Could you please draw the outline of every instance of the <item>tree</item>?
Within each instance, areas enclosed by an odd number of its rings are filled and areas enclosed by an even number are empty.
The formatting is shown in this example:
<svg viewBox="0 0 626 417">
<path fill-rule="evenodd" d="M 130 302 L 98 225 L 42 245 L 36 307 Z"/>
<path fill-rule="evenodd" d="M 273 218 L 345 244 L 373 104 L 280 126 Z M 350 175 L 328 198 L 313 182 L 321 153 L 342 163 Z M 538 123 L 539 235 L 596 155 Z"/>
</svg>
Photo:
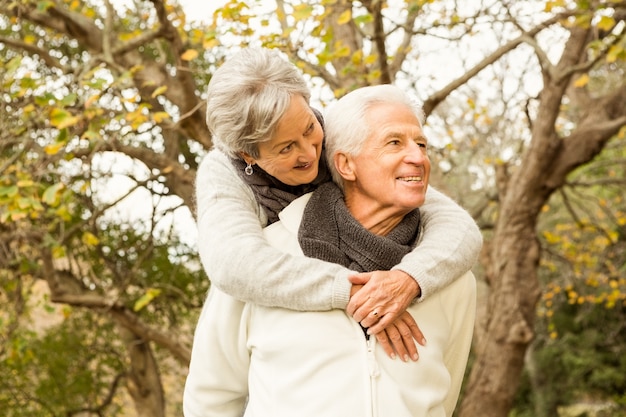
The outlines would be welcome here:
<svg viewBox="0 0 626 417">
<path fill-rule="evenodd" d="M 189 360 L 194 308 L 201 306 L 208 283 L 192 265 L 196 254 L 162 223 L 177 208 L 159 203 L 172 194 L 191 208 L 193 173 L 197 157 L 188 149 L 187 136 L 195 137 L 195 143 L 210 143 L 196 91 L 197 85 L 189 73 L 172 76 L 168 60 L 154 61 L 163 45 L 154 40 L 170 38 L 182 45 L 179 34 L 167 18 L 164 4 L 155 4 L 164 25 L 156 20 L 152 33 L 138 17 L 155 12 L 155 5 L 146 4 L 127 20 L 115 20 L 111 3 L 107 8 L 82 3 L 2 2 L 2 55 L 3 103 L 1 209 L 3 297 L 16 307 L 3 326 L 3 368 L 18 379 L 3 381 L 9 385 L 0 398 L 12 415 L 74 415 L 82 413 L 116 415 L 124 409 L 119 402 L 132 399 L 138 416 L 165 416 L 166 388 L 161 373 L 171 358 L 185 366 Z M 27 326 L 29 302 L 35 300 L 28 290 L 39 279 L 48 283 L 50 302 L 64 306 L 65 321 L 51 328 L 45 336 L 37 338 Z M 111 154 L 127 155 L 144 164 L 125 168 L 134 184 L 118 197 L 102 196 L 99 184 L 113 177 L 109 167 L 100 168 Z M 147 189 L 154 205 L 145 224 L 112 221 L 121 200 L 136 189 Z M 59 360 L 39 362 L 43 346 L 69 346 L 55 354 Z M 118 38 L 119 22 L 127 37 L 142 32 L 142 37 L 130 43 Z M 177 125 L 172 122 L 163 107 L 176 105 Z M 34 386 L 9 383 L 22 381 L 28 375 L 37 375 Z M 171 105 L 159 97 L 170 87 Z M 187 64 L 175 55 L 183 73 Z M 164 57 L 177 51 L 167 46 Z M 82 383 L 67 385 L 62 382 L 75 380 Z M 61 351 L 72 352 L 70 357 L 62 356 Z M 88 383 L 85 371 L 94 379 Z"/>
<path fill-rule="evenodd" d="M 148 373 L 138 370 L 126 385 L 140 415 L 165 415 L 156 345 L 184 364 L 188 359 L 188 347 L 167 336 L 167 330 L 179 325 L 178 313 L 189 319 L 189 308 L 202 301 L 202 286 L 193 282 L 180 261 L 159 257 L 166 265 L 149 265 L 164 240 L 153 239 L 161 207 L 155 203 L 153 221 L 139 237 L 108 236 L 110 223 L 126 233 L 134 227 L 102 217 L 118 203 L 98 199 L 96 182 L 109 174 L 96 168 L 103 155 L 123 155 L 137 162 L 139 172 L 130 169 L 127 175 L 158 199 L 175 197 L 193 212 L 192 186 L 197 162 L 212 142 L 204 123 L 202 93 L 214 67 L 229 53 L 223 44 L 257 44 L 280 49 L 309 76 L 321 104 L 358 86 L 394 82 L 419 95 L 431 129 L 450 136 L 439 144 L 442 167 L 474 166 L 465 183 L 480 190 L 469 203 L 485 229 L 486 241 L 482 263 L 490 295 L 476 333 L 475 359 L 458 415 L 505 416 L 513 404 L 527 349 L 534 337 L 536 308 L 541 290 L 537 274 L 542 252 L 536 230 L 544 205 L 566 185 L 569 175 L 598 156 L 610 140 L 623 147 L 626 118 L 626 85 L 623 78 L 625 1 L 474 2 L 470 5 L 441 0 L 406 0 L 397 6 L 377 1 L 278 1 L 269 12 L 232 0 L 216 11 L 207 25 L 187 20 L 180 7 L 157 0 L 134 2 L 126 8 L 109 2 L 1 0 L 0 33 L 3 85 L 2 173 L 0 195 L 1 232 L 18 236 L 2 262 L 17 316 L 23 303 L 17 290 L 30 276 L 47 281 L 52 301 L 91 312 L 114 324 L 119 346 L 128 344 L 126 373 L 132 373 L 138 363 L 150 365 Z M 432 59 L 453 48 L 464 59 L 448 71 L 428 71 Z M 170 286 L 165 277 L 155 289 L 149 274 L 169 270 L 177 283 Z M 541 85 L 533 94 L 525 81 L 538 75 Z M 68 259 L 73 268 L 58 268 L 62 259 Z M 468 142 L 461 132 L 475 131 Z M 519 83 L 511 94 L 510 79 Z M 182 302 L 192 293 L 191 304 Z"/>
</svg>

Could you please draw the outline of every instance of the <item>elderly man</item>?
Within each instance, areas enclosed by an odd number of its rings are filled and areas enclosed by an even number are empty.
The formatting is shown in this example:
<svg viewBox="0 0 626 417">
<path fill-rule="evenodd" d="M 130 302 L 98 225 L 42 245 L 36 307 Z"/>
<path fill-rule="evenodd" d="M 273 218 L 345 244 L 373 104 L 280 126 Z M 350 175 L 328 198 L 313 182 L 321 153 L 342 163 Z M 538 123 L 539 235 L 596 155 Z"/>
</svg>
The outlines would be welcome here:
<svg viewBox="0 0 626 417">
<path fill-rule="evenodd" d="M 420 350 L 420 361 L 407 363 L 389 358 L 363 328 L 343 311 L 301 312 L 242 303 L 212 288 L 198 323 L 184 398 L 185 417 L 214 416 L 380 416 L 384 417 L 451 416 L 457 401 L 471 344 L 475 312 L 475 280 L 470 271 L 421 303 L 414 304 L 407 310 L 418 322 L 429 343 Z M 326 115 L 327 155 L 334 181 L 296 200 L 280 213 L 280 220 L 265 229 L 266 237 L 271 244 L 287 252 L 323 259 L 360 271 L 390 269 L 419 242 L 419 208 L 424 202 L 430 171 L 426 140 L 420 121 L 421 113 L 401 90 L 389 85 L 360 88 L 338 100 Z M 370 314 L 376 318 L 380 314 L 374 309 Z"/>
</svg>

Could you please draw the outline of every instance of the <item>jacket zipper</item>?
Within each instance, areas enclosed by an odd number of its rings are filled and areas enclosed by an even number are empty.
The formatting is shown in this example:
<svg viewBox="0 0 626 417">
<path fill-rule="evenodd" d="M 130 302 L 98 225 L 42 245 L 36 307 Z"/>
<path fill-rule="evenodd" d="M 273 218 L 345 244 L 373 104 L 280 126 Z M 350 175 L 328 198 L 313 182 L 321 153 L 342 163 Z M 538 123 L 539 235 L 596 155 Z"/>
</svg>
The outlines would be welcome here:
<svg viewBox="0 0 626 417">
<path fill-rule="evenodd" d="M 378 403 L 377 405 L 378 400 L 376 380 L 380 374 L 379 364 L 378 363 L 375 356 L 375 339 L 372 335 L 366 339 L 367 355 L 367 359 L 370 383 L 370 394 L 371 398 L 370 405 L 370 415 L 373 417 L 377 417 Z"/>
</svg>

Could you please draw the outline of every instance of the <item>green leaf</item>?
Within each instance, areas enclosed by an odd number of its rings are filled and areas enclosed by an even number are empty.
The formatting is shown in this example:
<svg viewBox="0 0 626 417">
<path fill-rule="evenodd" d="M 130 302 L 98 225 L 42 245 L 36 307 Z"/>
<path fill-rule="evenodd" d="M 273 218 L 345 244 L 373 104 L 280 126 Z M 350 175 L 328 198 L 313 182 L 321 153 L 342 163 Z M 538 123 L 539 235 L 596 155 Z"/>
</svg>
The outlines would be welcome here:
<svg viewBox="0 0 626 417">
<path fill-rule="evenodd" d="M 18 193 L 18 189 L 17 185 L 11 185 L 13 186 L 4 187 L 0 187 L 0 196 L 5 196 L 10 198 L 15 197 Z"/>
<path fill-rule="evenodd" d="M 74 116 L 69 112 L 65 110 L 58 108 L 53 108 L 50 114 L 50 121 L 53 127 L 60 129 L 74 125 L 80 120 L 78 117 Z"/>
<path fill-rule="evenodd" d="M 313 6 L 306 4 L 300 4 L 294 7 L 293 17 L 298 21 L 308 19 L 312 14 L 313 10 Z"/>
<path fill-rule="evenodd" d="M 54 6 L 54 2 L 50 0 L 42 0 L 44 1 L 39 1 L 37 4 L 37 10 L 40 12 L 45 12 L 50 8 Z"/>
<path fill-rule="evenodd" d="M 63 106 L 71 106 L 75 104 L 77 99 L 77 94 L 75 93 L 71 93 L 62 98 L 64 99 L 62 99 L 60 102 Z"/>
<path fill-rule="evenodd" d="M 57 183 L 47 188 L 44 192 L 42 196 L 42 201 L 47 204 L 53 206 L 57 206 L 60 201 L 60 193 L 65 187 L 63 183 Z"/>
</svg>

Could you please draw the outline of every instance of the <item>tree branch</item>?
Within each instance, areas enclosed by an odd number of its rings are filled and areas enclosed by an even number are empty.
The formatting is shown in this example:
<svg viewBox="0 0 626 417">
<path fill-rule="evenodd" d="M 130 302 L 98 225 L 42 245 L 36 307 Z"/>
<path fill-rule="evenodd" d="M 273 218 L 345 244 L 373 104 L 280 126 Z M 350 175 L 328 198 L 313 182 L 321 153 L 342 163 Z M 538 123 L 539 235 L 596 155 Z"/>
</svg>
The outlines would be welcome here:
<svg viewBox="0 0 626 417">
<path fill-rule="evenodd" d="M 532 38 L 542 30 L 556 23 L 569 14 L 561 14 L 548 19 L 527 32 L 503 45 L 482 60 L 472 68 L 466 71 L 464 75 L 453 81 L 431 96 L 424 102 L 423 109 L 426 117 L 450 94 L 458 88 L 466 83 L 484 69 L 495 62 L 501 57 L 514 49 L 530 37 Z"/>
<path fill-rule="evenodd" d="M 190 362 L 190 349 L 172 338 L 170 332 L 162 332 L 149 326 L 141 321 L 137 315 L 119 301 L 108 299 L 102 296 L 92 293 L 72 294 L 57 294 L 53 291 L 50 298 L 52 302 L 108 312 L 112 316 L 115 321 L 135 334 L 140 336 L 147 341 L 152 341 L 171 352 L 177 360 L 186 365 Z"/>
<path fill-rule="evenodd" d="M 65 73 L 72 71 L 70 68 L 64 65 L 58 60 L 50 55 L 48 51 L 38 48 L 34 45 L 30 44 L 20 41 L 0 36 L 0 42 L 15 49 L 18 49 L 27 52 L 31 54 L 37 55 L 50 67 L 59 69 Z"/>
</svg>

